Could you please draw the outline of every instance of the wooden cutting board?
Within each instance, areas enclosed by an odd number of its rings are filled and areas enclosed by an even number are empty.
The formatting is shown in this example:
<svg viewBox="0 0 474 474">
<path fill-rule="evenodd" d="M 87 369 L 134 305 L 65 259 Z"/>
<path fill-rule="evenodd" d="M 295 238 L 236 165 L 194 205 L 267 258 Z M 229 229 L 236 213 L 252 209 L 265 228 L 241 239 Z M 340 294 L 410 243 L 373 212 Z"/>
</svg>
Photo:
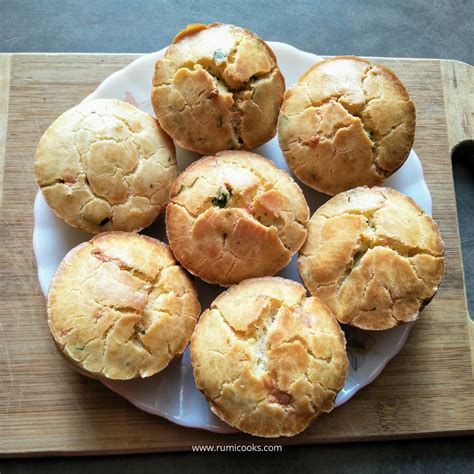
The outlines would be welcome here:
<svg viewBox="0 0 474 474">
<path fill-rule="evenodd" d="M 182 427 L 140 411 L 96 381 L 78 375 L 65 364 L 55 349 L 46 324 L 45 301 L 39 289 L 31 243 L 33 220 L 33 202 L 36 191 L 32 167 L 36 144 L 42 133 L 59 114 L 81 101 L 107 76 L 131 62 L 135 55 L 0 54 L 0 184 L 2 203 L 0 239 L 0 455 L 117 453 L 190 449 L 193 444 L 221 444 L 271 442 L 244 435 L 221 435 Z M 378 379 L 343 406 L 324 416 L 298 437 L 272 442 L 293 444 L 352 441 L 468 433 L 474 431 L 473 326 L 467 314 L 450 154 L 450 150 L 461 141 L 472 138 L 472 67 L 453 61 L 378 58 L 380 62 L 389 66 L 402 78 L 417 106 L 417 130 L 415 148 L 423 163 L 425 176 L 433 198 L 434 212 L 446 243 L 447 271 L 440 290 L 415 327 L 402 351 L 391 361 Z"/>
</svg>

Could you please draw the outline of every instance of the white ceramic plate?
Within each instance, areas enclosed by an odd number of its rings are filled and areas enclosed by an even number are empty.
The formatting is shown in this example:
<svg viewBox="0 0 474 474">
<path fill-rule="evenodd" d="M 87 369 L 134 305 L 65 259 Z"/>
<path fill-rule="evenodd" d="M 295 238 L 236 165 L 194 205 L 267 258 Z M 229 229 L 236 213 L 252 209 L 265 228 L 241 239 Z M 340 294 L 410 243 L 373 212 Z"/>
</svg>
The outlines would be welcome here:
<svg viewBox="0 0 474 474">
<path fill-rule="evenodd" d="M 148 379 L 125 381 L 109 381 L 105 383 L 107 387 L 126 398 L 140 409 L 185 426 L 200 428 L 227 434 L 235 431 L 212 414 L 205 399 L 195 386 L 188 349 L 182 357 L 174 360 L 164 371 Z M 359 390 L 376 378 L 390 359 L 394 357 L 403 345 L 412 326 L 411 322 L 387 331 L 373 332 L 345 328 L 350 362 L 349 374 L 344 387 L 337 397 L 336 406 L 345 403 Z M 73 228 L 54 216 L 39 191 L 35 200 L 33 246 L 37 263 L 39 280 L 42 291 L 46 295 L 53 274 L 65 254 L 79 243 L 89 239 L 91 235 Z M 164 49 L 158 52 L 142 56 L 123 69 L 109 76 L 86 100 L 101 98 L 115 98 L 129 101 L 145 111 L 153 114 L 150 98 L 151 81 L 155 61 L 164 55 Z M 413 198 L 427 213 L 431 214 L 431 198 L 423 176 L 422 166 L 413 149 L 406 163 L 385 184 L 392 187 Z M 303 72 L 322 58 L 282 43 L 271 42 L 270 45 L 276 54 L 279 66 L 286 80 L 287 87 L 292 85 Z M 258 148 L 257 152 L 271 159 L 280 167 L 288 170 L 278 145 L 277 138 Z M 212 300 L 221 292 L 222 288 L 196 281 L 203 310 L 207 308 Z M 313 213 L 327 198 L 300 183 Z M 143 232 L 166 242 L 163 215 Z M 178 164 L 182 170 L 199 156 L 178 148 Z M 281 272 L 281 276 L 300 281 L 295 259 Z"/>
</svg>

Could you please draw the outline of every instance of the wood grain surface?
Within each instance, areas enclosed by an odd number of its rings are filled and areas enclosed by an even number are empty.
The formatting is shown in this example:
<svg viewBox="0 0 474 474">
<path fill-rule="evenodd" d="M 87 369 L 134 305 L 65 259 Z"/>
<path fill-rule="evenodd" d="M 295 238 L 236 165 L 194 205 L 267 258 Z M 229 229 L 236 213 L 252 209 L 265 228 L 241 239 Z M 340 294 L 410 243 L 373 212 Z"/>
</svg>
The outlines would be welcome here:
<svg viewBox="0 0 474 474">
<path fill-rule="evenodd" d="M 9 93 L 10 87 L 10 74 L 11 54 L 2 54 L 0 57 L 0 206 L 2 202 L 3 186 L 4 164 L 6 140 L 6 136 L 8 116 Z"/>
<path fill-rule="evenodd" d="M 394 70 L 404 82 L 417 106 L 417 130 L 415 148 L 423 163 L 425 176 L 433 198 L 434 214 L 446 243 L 447 271 L 439 292 L 412 331 L 403 349 L 387 366 L 379 378 L 343 406 L 322 417 L 301 435 L 289 439 L 268 441 L 244 435 L 221 435 L 182 427 L 140 411 L 96 381 L 80 376 L 68 367 L 54 348 L 46 323 L 45 302 L 38 285 L 32 246 L 33 202 L 37 188 L 34 181 L 33 161 L 36 144 L 42 133 L 59 114 L 81 101 L 109 74 L 127 65 L 135 55 L 76 55 L 14 54 L 0 56 L 0 174 L 4 173 L 0 235 L 0 455 L 80 454 L 117 453 L 190 449 L 193 444 L 274 443 L 298 444 L 460 434 L 474 431 L 474 388 L 470 347 L 474 347 L 467 316 L 450 155 L 450 149 L 461 141 L 472 138 L 472 69 L 463 63 L 435 60 L 377 59 Z"/>
</svg>

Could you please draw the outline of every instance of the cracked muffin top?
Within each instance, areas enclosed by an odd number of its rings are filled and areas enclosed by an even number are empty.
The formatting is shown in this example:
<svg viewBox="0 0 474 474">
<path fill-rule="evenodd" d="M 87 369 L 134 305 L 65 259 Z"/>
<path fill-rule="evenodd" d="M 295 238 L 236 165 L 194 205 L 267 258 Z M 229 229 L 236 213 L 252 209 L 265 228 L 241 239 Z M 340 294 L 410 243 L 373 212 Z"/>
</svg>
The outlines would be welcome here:
<svg viewBox="0 0 474 474">
<path fill-rule="evenodd" d="M 409 154 L 414 140 L 416 115 L 414 106 L 404 86 L 395 74 L 387 68 L 355 57 L 336 57 L 316 64 L 305 73 L 294 86 L 286 91 L 278 122 L 279 143 L 288 164 L 299 179 L 309 186 L 321 192 L 331 195 L 362 185 L 379 185 L 389 176 L 402 166 Z"/>
<path fill-rule="evenodd" d="M 278 168 L 269 160 L 253 153 L 241 151 L 225 151 L 213 156 L 203 158 L 192 164 L 180 175 L 171 188 L 170 201 L 166 211 L 166 230 L 171 248 L 178 261 L 192 273 L 207 282 L 228 286 L 248 278 L 272 275 L 288 264 L 292 256 L 302 245 L 306 237 L 306 224 L 309 218 L 309 210 L 302 191 L 286 172 Z"/>
<path fill-rule="evenodd" d="M 444 270 L 444 245 L 437 224 L 410 198 L 390 188 L 375 188 L 361 187 L 336 195 L 314 213 L 308 224 L 308 237 L 300 252 L 298 263 L 300 273 L 304 283 L 313 295 L 319 297 L 329 308 L 340 322 L 364 329 L 387 329 L 416 319 L 425 305 L 429 303 L 438 289 Z"/>
<path fill-rule="evenodd" d="M 203 154 L 214 154 L 225 149 L 252 149 L 268 141 L 275 135 L 277 119 L 285 88 L 284 79 L 277 65 L 274 53 L 262 39 L 248 30 L 232 25 L 215 23 L 208 25 L 197 24 L 189 26 L 175 37 L 164 58 L 156 62 L 151 99 L 153 107 L 162 127 L 181 147 Z"/>
<path fill-rule="evenodd" d="M 196 384 L 208 399 L 212 411 L 229 424 L 245 432 L 264 437 L 292 436 L 304 430 L 314 418 L 323 412 L 329 412 L 333 409 L 336 396 L 344 384 L 348 369 L 344 335 L 337 322 L 326 307 L 315 297 L 306 298 L 306 291 L 302 285 L 293 281 L 275 277 L 267 277 L 247 280 L 221 294 L 201 316 L 191 340 L 191 356 Z"/>
<path fill-rule="evenodd" d="M 138 377 L 148 377 L 164 369 L 173 358 L 185 350 L 195 326 L 200 312 L 200 307 L 195 289 L 188 275 L 175 261 L 167 245 L 157 240 L 134 233 L 112 232 L 101 234 L 71 250 L 65 257 L 58 268 L 51 283 L 47 301 L 48 323 L 55 342 L 61 353 L 80 370 L 93 377 L 123 380 Z"/>
<path fill-rule="evenodd" d="M 72 226 L 94 233 L 114 230 L 137 231 L 151 224 L 167 203 L 171 184 L 178 174 L 174 144 L 162 130 L 154 118 L 130 104 L 114 99 L 102 99 L 83 103 L 67 111 L 57 118 L 41 137 L 36 152 L 35 165 L 36 179 L 48 204 L 55 214 Z"/>
</svg>

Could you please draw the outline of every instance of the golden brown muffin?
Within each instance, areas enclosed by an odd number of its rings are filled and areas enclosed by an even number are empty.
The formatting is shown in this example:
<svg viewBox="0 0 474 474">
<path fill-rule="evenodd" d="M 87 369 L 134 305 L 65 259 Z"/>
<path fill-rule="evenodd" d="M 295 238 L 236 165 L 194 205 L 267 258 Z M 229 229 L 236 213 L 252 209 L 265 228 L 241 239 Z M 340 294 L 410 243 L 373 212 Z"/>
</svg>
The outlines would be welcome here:
<svg viewBox="0 0 474 474">
<path fill-rule="evenodd" d="M 410 198 L 390 188 L 374 188 L 361 187 L 336 195 L 314 213 L 308 225 L 308 237 L 300 252 L 298 263 L 300 273 L 304 283 L 313 295 L 319 297 L 329 308 L 340 322 L 364 329 L 387 329 L 416 319 L 425 305 L 429 303 L 438 289 L 444 270 L 444 246 L 437 224 Z"/>
<path fill-rule="evenodd" d="M 138 377 L 148 377 L 164 369 L 173 358 L 185 350 L 197 321 L 200 309 L 195 289 L 187 274 L 175 261 L 167 245 L 155 239 L 134 233 L 111 232 L 101 234 L 71 250 L 65 257 L 58 268 L 51 283 L 47 301 L 48 321 L 52 335 L 61 353 L 77 367 L 93 377 L 123 380 Z"/>
<path fill-rule="evenodd" d="M 345 337 L 337 322 L 325 306 L 316 297 L 307 298 L 305 288 L 295 281 L 274 277 L 247 280 L 221 294 L 202 315 L 191 340 L 191 356 L 196 384 L 208 399 L 211 410 L 227 423 L 245 432 L 264 437 L 292 436 L 304 430 L 314 418 L 323 412 L 329 412 L 333 409 L 336 396 L 344 384 L 348 369 L 348 362 L 345 350 Z"/>
<path fill-rule="evenodd" d="M 37 181 L 48 204 L 55 214 L 73 226 L 94 233 L 113 230 L 137 231 L 151 224 L 167 203 L 170 186 L 178 174 L 174 144 L 150 115 L 127 103 L 113 99 L 102 99 L 83 103 L 67 111 L 57 118 L 40 139 L 36 153 L 35 169 Z"/>
<path fill-rule="evenodd" d="M 409 154 L 414 140 L 416 115 L 414 106 L 404 86 L 395 74 L 387 68 L 355 57 L 336 57 L 316 64 L 305 73 L 294 86 L 286 91 L 278 123 L 279 142 L 287 163 L 301 181 L 319 191 L 331 195 L 362 185 L 378 185 L 402 166 Z"/>
<path fill-rule="evenodd" d="M 277 119 L 285 88 L 284 79 L 278 67 L 274 53 L 262 39 L 248 30 L 232 25 L 214 23 L 209 25 L 190 25 L 175 37 L 164 58 L 156 62 L 151 99 L 153 107 L 162 127 L 181 147 L 203 154 L 213 154 L 226 149 L 252 149 L 268 141 L 275 135 Z"/>
<path fill-rule="evenodd" d="M 172 187 L 166 213 L 166 229 L 172 251 L 181 264 L 191 272 L 207 282 L 227 286 L 252 277 L 272 275 L 288 264 L 292 256 L 302 245 L 306 237 L 306 224 L 309 218 L 309 210 L 301 190 L 286 172 L 278 168 L 270 161 L 254 153 L 239 151 L 224 151 L 213 157 L 205 157 L 189 166 L 178 178 Z"/>
</svg>

